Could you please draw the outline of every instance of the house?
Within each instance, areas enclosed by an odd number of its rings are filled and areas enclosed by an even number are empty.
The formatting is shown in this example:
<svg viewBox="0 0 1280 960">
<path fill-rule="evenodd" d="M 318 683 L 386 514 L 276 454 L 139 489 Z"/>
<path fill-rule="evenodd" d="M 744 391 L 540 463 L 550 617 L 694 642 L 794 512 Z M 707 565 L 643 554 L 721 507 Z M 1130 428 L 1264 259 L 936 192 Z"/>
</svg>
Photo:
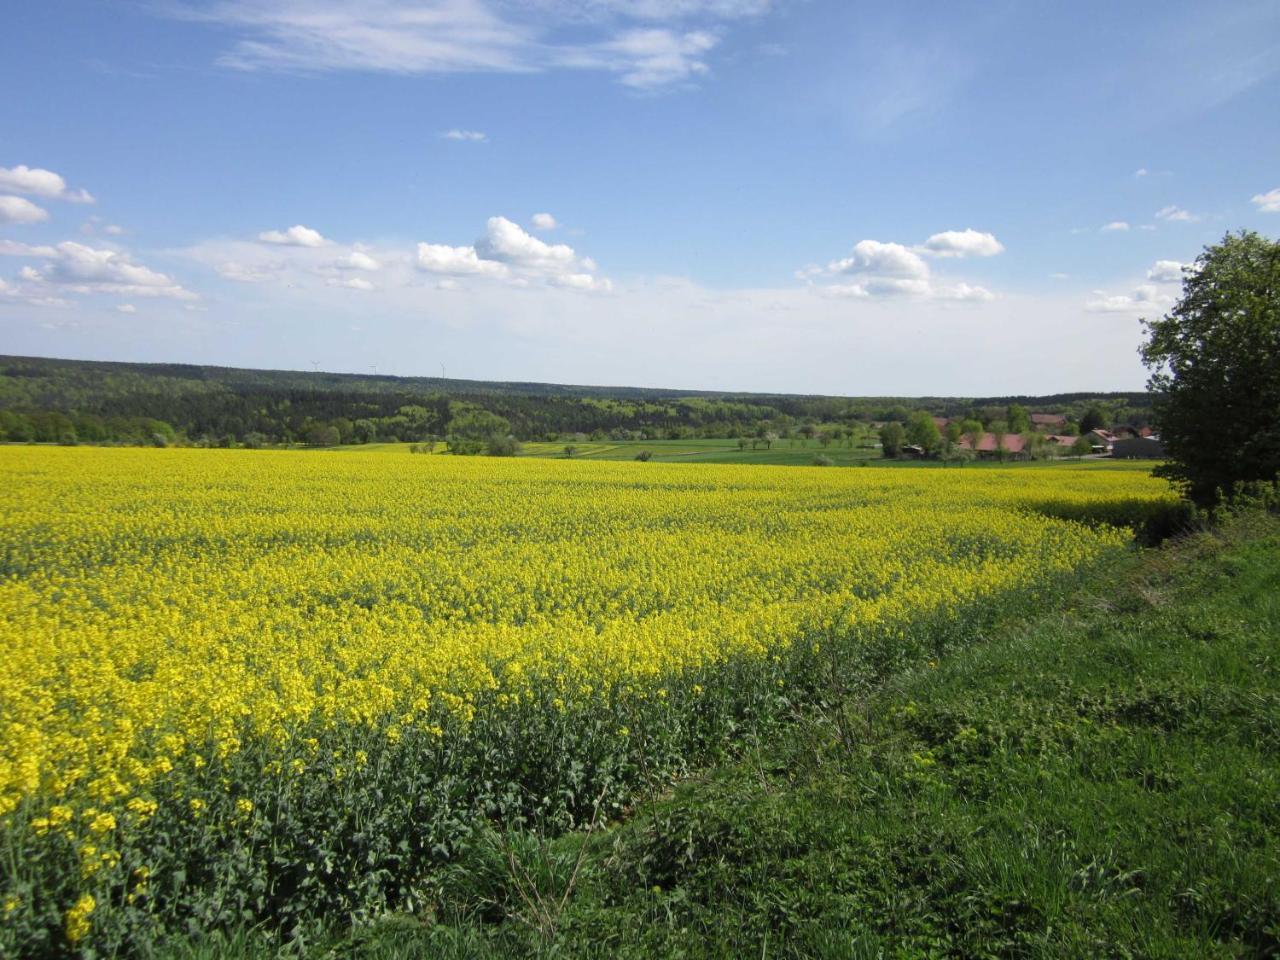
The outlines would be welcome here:
<svg viewBox="0 0 1280 960">
<path fill-rule="evenodd" d="M 932 419 L 940 434 L 945 434 L 946 429 L 950 422 L 950 418 L 933 416 Z"/>
<path fill-rule="evenodd" d="M 1116 437 L 1108 431 L 1100 428 L 1091 431 L 1086 435 L 1090 440 L 1094 453 L 1110 453 Z"/>
<path fill-rule="evenodd" d="M 1049 434 L 1045 436 L 1046 442 L 1060 447 L 1069 449 L 1074 445 L 1078 437 L 1076 436 L 1061 434 Z"/>
<path fill-rule="evenodd" d="M 995 459 L 1000 457 L 1002 448 L 1005 456 L 1014 459 L 1024 459 L 1029 455 L 1026 446 L 1026 440 L 1021 434 L 1012 433 L 1003 435 L 998 443 L 995 435 L 989 432 L 983 434 L 980 438 L 975 452 L 979 459 Z M 974 450 L 969 437 L 964 435 L 955 445 L 961 449 Z"/>
<path fill-rule="evenodd" d="M 1111 457 L 1119 459 L 1164 459 L 1166 455 L 1164 445 L 1156 436 L 1117 439 L 1111 446 Z"/>
<path fill-rule="evenodd" d="M 1065 425 L 1067 419 L 1064 415 L 1047 413 L 1031 413 L 1030 420 L 1033 426 L 1037 428 L 1057 428 Z"/>
</svg>

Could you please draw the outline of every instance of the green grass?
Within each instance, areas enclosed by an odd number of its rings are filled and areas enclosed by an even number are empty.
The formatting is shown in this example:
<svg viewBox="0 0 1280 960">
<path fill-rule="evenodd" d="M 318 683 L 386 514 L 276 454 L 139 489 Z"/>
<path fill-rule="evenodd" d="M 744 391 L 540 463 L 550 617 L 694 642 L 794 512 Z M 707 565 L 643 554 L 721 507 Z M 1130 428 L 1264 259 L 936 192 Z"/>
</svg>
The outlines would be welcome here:
<svg viewBox="0 0 1280 960">
<path fill-rule="evenodd" d="M 873 692 L 830 689 L 823 708 L 799 717 L 780 740 L 746 745 L 739 759 L 640 804 L 623 823 L 553 839 L 488 830 L 436 889 L 436 908 L 420 917 L 399 917 L 297 953 L 338 957 L 1270 957 L 1280 950 L 1280 523 L 1255 519 L 1123 559 L 1093 578 L 1068 606 L 1004 625 L 983 642 L 916 665 Z M 183 946 L 176 957 L 269 956 L 268 948 L 244 933 L 232 942 Z"/>
</svg>

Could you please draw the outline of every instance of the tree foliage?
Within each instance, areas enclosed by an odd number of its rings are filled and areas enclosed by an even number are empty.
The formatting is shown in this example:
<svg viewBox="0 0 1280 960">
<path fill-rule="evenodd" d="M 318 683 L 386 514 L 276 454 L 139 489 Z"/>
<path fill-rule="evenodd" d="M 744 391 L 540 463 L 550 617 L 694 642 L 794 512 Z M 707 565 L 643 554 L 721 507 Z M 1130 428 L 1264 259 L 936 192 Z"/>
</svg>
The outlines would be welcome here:
<svg viewBox="0 0 1280 960">
<path fill-rule="evenodd" d="M 1148 387 L 1153 391 L 1156 422 L 1170 460 L 1155 472 L 1182 485 L 1193 502 L 1209 507 L 1239 482 L 1272 480 L 1280 473 L 1280 244 L 1250 231 L 1241 231 L 1206 249 L 1185 274 L 1181 298 L 1166 317 L 1144 323 L 1149 337 L 1140 354 L 1152 373 Z"/>
<path fill-rule="evenodd" d="M 901 453 L 905 438 L 905 432 L 901 424 L 895 421 L 891 421 L 883 426 L 879 433 L 883 455 L 887 457 L 896 457 Z"/>
</svg>

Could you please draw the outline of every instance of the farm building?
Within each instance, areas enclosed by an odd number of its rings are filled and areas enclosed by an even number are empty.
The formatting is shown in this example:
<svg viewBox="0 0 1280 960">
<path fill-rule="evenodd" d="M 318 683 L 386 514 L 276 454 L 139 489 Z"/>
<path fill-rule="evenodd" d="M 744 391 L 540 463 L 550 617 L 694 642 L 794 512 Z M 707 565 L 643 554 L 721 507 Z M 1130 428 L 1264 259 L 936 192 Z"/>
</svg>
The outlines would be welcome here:
<svg viewBox="0 0 1280 960">
<path fill-rule="evenodd" d="M 1044 413 L 1031 413 L 1030 420 L 1033 425 L 1038 428 L 1057 428 L 1066 424 L 1066 417 L 1060 414 Z"/>
<path fill-rule="evenodd" d="M 1025 438 L 1019 434 L 1006 434 L 1001 437 L 999 444 L 995 435 L 989 432 L 983 434 L 980 438 L 975 452 L 979 459 L 992 459 L 1000 457 L 1002 449 L 1005 456 L 1012 459 L 1025 459 L 1028 455 Z M 959 448 L 967 450 L 975 450 L 967 436 L 961 438 L 956 444 Z"/>
<path fill-rule="evenodd" d="M 1157 437 L 1137 437 L 1117 439 L 1111 446 L 1111 456 L 1118 459 L 1164 459 L 1165 455 L 1164 445 Z"/>
</svg>

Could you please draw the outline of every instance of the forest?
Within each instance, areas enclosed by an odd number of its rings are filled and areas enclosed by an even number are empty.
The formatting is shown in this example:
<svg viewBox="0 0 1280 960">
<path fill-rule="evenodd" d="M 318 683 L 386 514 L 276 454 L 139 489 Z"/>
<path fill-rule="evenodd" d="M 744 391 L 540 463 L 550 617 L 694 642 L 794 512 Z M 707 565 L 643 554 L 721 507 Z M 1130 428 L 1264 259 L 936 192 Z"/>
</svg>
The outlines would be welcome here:
<svg viewBox="0 0 1280 960">
<path fill-rule="evenodd" d="M 1037 397 L 945 398 L 848 397 L 714 392 L 651 388 L 562 385 L 316 372 L 254 370 L 211 366 L 106 362 L 0 356 L 0 442 L 184 444 L 205 446 L 332 445 L 398 441 L 460 440 L 473 442 L 506 435 L 522 440 L 736 438 L 773 433 L 785 439 L 815 425 L 907 421 L 915 411 L 987 422 L 1004 418 L 1011 403 L 1035 412 L 1060 413 L 1076 424 L 1090 416 L 1110 424 L 1147 424 L 1151 399 L 1144 393 L 1065 394 Z"/>
</svg>

